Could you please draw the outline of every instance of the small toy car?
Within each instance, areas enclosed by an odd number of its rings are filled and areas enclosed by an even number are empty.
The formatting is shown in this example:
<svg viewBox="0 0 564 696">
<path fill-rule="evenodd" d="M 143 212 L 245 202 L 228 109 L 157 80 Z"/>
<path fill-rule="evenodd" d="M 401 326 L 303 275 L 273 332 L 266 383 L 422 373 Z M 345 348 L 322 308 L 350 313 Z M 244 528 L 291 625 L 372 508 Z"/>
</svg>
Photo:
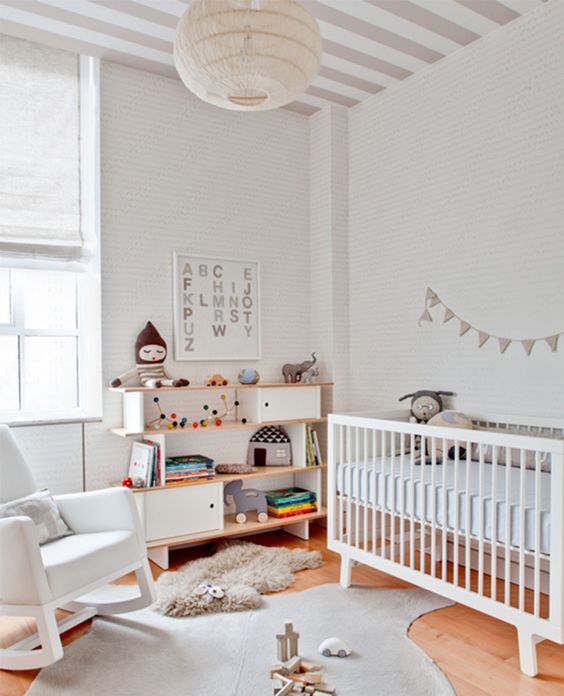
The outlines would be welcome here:
<svg viewBox="0 0 564 696">
<path fill-rule="evenodd" d="M 319 653 L 326 657 L 333 656 L 338 656 L 342 658 L 349 656 L 352 652 L 345 643 L 340 639 L 336 637 L 332 637 L 325 640 L 319 645 Z"/>
<path fill-rule="evenodd" d="M 205 382 L 206 386 L 210 387 L 219 386 L 226 386 L 229 384 L 229 380 L 220 374 L 214 374 L 207 377 Z"/>
</svg>

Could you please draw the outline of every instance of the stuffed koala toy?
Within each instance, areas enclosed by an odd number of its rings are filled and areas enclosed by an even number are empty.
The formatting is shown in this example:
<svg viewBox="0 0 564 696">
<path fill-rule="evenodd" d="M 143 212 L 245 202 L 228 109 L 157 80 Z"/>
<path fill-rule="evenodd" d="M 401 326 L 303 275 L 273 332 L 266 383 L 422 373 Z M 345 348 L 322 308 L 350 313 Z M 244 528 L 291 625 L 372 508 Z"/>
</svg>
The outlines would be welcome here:
<svg viewBox="0 0 564 696">
<path fill-rule="evenodd" d="M 413 393 L 407 394 L 403 396 L 399 399 L 400 402 L 411 397 L 411 413 L 417 422 L 427 422 L 443 410 L 443 402 L 441 396 L 453 396 L 454 392 L 446 391 L 419 390 Z"/>
<path fill-rule="evenodd" d="M 152 323 L 149 321 L 137 337 L 135 345 L 135 367 L 111 381 L 111 386 L 115 388 L 121 386 L 135 378 L 137 378 L 142 386 L 157 388 L 164 386 L 184 387 L 189 385 L 189 381 L 185 379 L 171 379 L 164 370 L 164 364 L 167 354 L 167 344 Z"/>
</svg>

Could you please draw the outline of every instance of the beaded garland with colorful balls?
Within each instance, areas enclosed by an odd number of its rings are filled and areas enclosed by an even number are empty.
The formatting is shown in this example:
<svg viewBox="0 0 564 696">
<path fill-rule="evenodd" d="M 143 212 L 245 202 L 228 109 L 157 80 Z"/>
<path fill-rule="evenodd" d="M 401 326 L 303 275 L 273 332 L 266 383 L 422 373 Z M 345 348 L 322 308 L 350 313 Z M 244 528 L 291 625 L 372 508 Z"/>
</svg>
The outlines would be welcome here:
<svg viewBox="0 0 564 696">
<path fill-rule="evenodd" d="M 199 427 L 205 428 L 212 424 L 219 428 L 222 425 L 223 419 L 232 413 L 239 405 L 239 401 L 235 400 L 231 406 L 227 406 L 227 396 L 221 393 L 220 398 L 223 403 L 223 410 L 221 413 L 216 409 L 210 410 L 209 404 L 204 404 L 202 408 L 207 415 L 191 422 L 192 428 L 196 429 Z M 189 420 L 185 415 L 180 419 L 174 411 L 168 417 L 162 409 L 160 405 L 160 398 L 156 395 L 153 400 L 159 412 L 158 416 L 147 423 L 147 427 L 158 430 L 165 425 L 168 430 L 173 430 L 178 428 L 183 429 L 187 426 Z M 245 417 L 240 420 L 243 424 L 248 421 Z"/>
</svg>

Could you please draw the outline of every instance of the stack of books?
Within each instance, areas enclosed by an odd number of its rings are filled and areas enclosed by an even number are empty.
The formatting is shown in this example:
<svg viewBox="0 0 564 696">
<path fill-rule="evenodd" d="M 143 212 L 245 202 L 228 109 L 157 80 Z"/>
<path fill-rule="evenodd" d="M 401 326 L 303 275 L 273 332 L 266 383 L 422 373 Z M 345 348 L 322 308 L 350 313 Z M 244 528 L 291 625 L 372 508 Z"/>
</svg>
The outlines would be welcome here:
<svg viewBox="0 0 564 696">
<path fill-rule="evenodd" d="M 283 518 L 305 514 L 317 511 L 317 502 L 315 493 L 298 487 L 291 487 L 267 491 L 266 495 L 268 506 L 268 514 L 273 517 L 278 518 Z"/>
<path fill-rule="evenodd" d="M 203 455 L 196 454 L 194 455 L 184 455 L 172 457 L 167 457 L 165 463 L 165 485 L 168 486 L 181 484 L 200 479 L 212 479 L 215 475 L 215 461 Z"/>
<path fill-rule="evenodd" d="M 320 447 L 316 431 L 311 428 L 308 424 L 306 427 L 306 466 L 318 466 L 322 463 Z"/>
</svg>

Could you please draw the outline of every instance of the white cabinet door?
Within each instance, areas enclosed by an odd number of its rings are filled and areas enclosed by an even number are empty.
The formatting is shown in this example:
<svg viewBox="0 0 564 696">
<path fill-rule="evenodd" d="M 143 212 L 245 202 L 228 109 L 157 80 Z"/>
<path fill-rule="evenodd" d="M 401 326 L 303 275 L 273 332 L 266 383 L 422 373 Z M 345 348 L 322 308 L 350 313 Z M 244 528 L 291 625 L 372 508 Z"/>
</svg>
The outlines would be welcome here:
<svg viewBox="0 0 564 696">
<path fill-rule="evenodd" d="M 320 387 L 314 387 L 264 388 L 259 390 L 259 396 L 260 422 L 268 421 L 298 419 L 320 418 Z"/>
<path fill-rule="evenodd" d="M 221 500 L 222 483 L 205 484 L 151 491 L 144 494 L 145 538 L 149 541 L 202 532 L 221 528 L 221 515 L 223 514 Z"/>
</svg>

